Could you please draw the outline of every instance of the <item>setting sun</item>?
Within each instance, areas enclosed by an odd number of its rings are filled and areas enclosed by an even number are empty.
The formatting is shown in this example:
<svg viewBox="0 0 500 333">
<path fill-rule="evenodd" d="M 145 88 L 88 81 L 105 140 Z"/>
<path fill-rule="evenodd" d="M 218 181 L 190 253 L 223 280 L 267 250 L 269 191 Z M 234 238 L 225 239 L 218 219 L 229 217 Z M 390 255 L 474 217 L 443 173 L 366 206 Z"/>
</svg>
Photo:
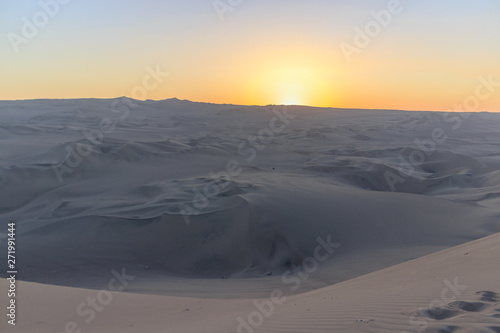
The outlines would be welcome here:
<svg viewBox="0 0 500 333">
<path fill-rule="evenodd" d="M 299 98 L 298 98 L 294 96 L 286 96 L 288 97 L 283 98 L 281 103 L 278 104 L 287 105 L 301 105 L 304 103 L 300 102 Z"/>
<path fill-rule="evenodd" d="M 259 104 L 307 105 L 322 106 L 326 107 L 333 106 L 338 100 L 337 94 L 339 90 L 338 83 L 339 72 L 329 65 L 326 59 L 322 59 L 313 53 L 305 53 L 293 50 L 287 53 L 294 55 L 286 57 L 277 52 L 279 54 L 276 58 L 258 59 L 258 66 L 249 85 L 248 99 Z"/>
<path fill-rule="evenodd" d="M 308 82 L 304 81 L 299 78 L 285 77 L 282 82 L 276 83 L 276 93 L 279 104 L 290 105 L 297 105 L 301 104 L 303 100 L 305 95 L 307 94 L 306 89 Z"/>
</svg>

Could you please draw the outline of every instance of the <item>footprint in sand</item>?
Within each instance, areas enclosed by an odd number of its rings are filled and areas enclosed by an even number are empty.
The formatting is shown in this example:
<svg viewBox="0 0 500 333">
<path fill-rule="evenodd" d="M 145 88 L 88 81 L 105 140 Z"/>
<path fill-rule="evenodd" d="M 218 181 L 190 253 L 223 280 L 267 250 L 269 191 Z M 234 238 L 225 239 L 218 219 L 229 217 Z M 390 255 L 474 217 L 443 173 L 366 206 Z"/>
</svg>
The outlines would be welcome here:
<svg viewBox="0 0 500 333">
<path fill-rule="evenodd" d="M 454 310 L 440 307 L 435 307 L 437 308 L 433 308 L 422 311 L 421 314 L 426 317 L 435 320 L 442 320 L 456 316 L 459 312 L 459 311 Z"/>
<path fill-rule="evenodd" d="M 481 301 L 490 302 L 499 302 L 500 298 L 498 294 L 494 292 L 490 291 L 479 291 L 475 293 L 482 296 L 481 297 L 480 299 Z"/>
<path fill-rule="evenodd" d="M 457 301 L 449 303 L 445 306 L 432 308 L 418 311 L 418 316 L 425 317 L 429 319 L 428 325 L 423 332 L 428 333 L 465 333 L 471 332 L 500 333 L 500 298 L 498 293 L 491 291 L 476 291 L 477 299 L 465 301 Z M 443 326 L 443 322 L 448 323 Z"/>
</svg>

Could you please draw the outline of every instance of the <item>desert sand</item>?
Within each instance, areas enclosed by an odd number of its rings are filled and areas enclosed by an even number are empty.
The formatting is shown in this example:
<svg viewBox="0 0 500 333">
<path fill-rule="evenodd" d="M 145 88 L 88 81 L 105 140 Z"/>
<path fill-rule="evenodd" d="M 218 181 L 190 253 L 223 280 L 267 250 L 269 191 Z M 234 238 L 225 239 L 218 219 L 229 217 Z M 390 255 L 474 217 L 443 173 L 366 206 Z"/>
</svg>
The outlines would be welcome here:
<svg viewBox="0 0 500 333">
<path fill-rule="evenodd" d="M 119 99 L 0 101 L 0 181 L 2 190 L 0 204 L 0 241 L 5 249 L 8 222 L 16 222 L 17 326 L 0 321 L 1 332 L 266 332 L 500 332 L 500 267 L 497 263 L 500 251 L 500 114 L 334 109 L 297 106 L 248 106 L 205 104 L 175 99 L 162 101 Z M 1 279 L 0 306 L 7 306 L 8 281 Z M 7 277 L 4 260 L 0 276 Z"/>
</svg>

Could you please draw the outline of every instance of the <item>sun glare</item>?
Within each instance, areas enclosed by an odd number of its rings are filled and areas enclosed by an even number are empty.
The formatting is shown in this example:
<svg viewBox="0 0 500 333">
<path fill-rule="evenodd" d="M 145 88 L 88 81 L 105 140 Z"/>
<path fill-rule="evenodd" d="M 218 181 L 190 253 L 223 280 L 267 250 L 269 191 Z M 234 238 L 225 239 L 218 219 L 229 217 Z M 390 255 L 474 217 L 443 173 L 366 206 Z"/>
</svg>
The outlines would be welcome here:
<svg viewBox="0 0 500 333">
<path fill-rule="evenodd" d="M 245 91 L 245 98 L 248 104 L 266 105 L 270 104 L 283 105 L 302 105 L 324 107 L 329 107 L 338 103 L 338 95 L 342 88 L 341 84 L 342 64 L 338 64 L 332 59 L 322 55 L 322 50 L 313 51 L 314 49 L 308 48 L 306 53 L 296 49 L 286 50 L 277 50 L 260 56 L 252 60 L 255 65 L 252 67 L 251 78 L 247 81 Z"/>
<path fill-rule="evenodd" d="M 274 68 L 267 71 L 263 71 L 254 82 L 252 92 L 264 104 L 297 105 L 328 106 L 332 104 L 333 97 L 335 90 L 331 81 L 326 78 L 322 71 L 314 66 L 285 66 L 281 68 Z"/>
<path fill-rule="evenodd" d="M 287 96 L 283 98 L 280 104 L 285 105 L 301 105 L 303 104 L 298 97 L 294 96 Z"/>
</svg>

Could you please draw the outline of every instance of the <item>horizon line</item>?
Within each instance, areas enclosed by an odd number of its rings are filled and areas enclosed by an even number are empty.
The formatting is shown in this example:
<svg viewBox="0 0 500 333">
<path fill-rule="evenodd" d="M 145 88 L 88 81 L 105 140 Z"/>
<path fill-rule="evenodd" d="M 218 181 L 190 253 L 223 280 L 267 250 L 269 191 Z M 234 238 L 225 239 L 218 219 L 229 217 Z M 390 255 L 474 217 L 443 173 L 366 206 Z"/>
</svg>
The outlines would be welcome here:
<svg viewBox="0 0 500 333">
<path fill-rule="evenodd" d="M 499 113 L 500 111 L 489 111 L 485 110 L 479 111 L 464 111 L 442 110 L 429 110 L 415 109 L 415 110 L 391 108 L 363 108 L 347 107 L 319 106 L 295 104 L 268 104 L 264 105 L 254 104 L 247 104 L 220 103 L 196 101 L 174 97 L 163 99 L 148 99 L 144 100 L 136 99 L 126 96 L 118 96 L 120 97 L 100 98 L 94 97 L 72 98 L 41 98 L 19 99 L 0 99 L 0 102 L 18 102 L 41 101 L 65 101 L 88 100 L 113 100 L 126 98 L 127 99 L 139 102 L 146 102 L 150 101 L 155 102 L 169 101 L 174 100 L 193 103 L 204 104 L 234 106 L 259 107 L 278 106 L 300 107 L 313 108 L 326 109 L 349 110 L 387 111 L 419 112 L 429 112 L 452 113 Z"/>
</svg>

